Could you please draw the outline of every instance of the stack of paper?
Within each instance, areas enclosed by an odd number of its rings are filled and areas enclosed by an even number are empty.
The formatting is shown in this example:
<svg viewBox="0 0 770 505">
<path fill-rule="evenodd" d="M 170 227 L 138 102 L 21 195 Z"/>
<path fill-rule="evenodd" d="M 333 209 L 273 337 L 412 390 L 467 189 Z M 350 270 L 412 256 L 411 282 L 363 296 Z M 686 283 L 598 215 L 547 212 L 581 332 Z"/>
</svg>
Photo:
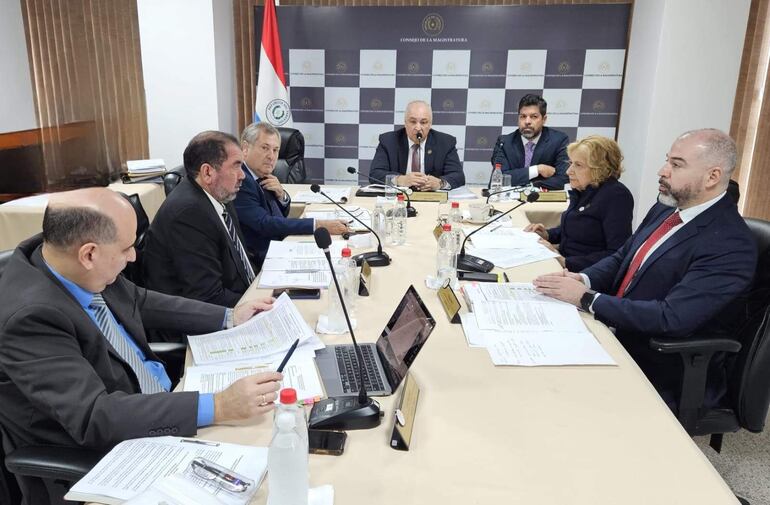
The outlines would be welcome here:
<svg viewBox="0 0 770 505">
<path fill-rule="evenodd" d="M 337 203 L 346 203 L 350 197 L 350 187 L 328 186 L 321 186 L 320 190 L 327 195 Z M 319 193 L 315 193 L 309 190 L 304 190 L 297 193 L 292 200 L 295 203 L 330 203 L 328 199 Z"/>
<path fill-rule="evenodd" d="M 499 284 L 485 283 L 473 283 L 463 286 L 463 294 L 473 312 L 461 315 L 463 329 L 470 347 L 485 347 L 495 365 L 541 366 L 546 365 L 611 365 L 615 363 L 584 325 L 575 306 L 548 298 L 536 292 L 532 284 L 518 283 Z"/>
<path fill-rule="evenodd" d="M 473 235 L 470 239 L 473 245 L 472 247 L 466 246 L 468 253 L 483 258 L 501 268 L 510 268 L 559 256 L 558 254 L 538 242 L 540 237 L 536 233 L 525 232 L 521 229 L 510 226 L 510 221 L 503 218 L 497 222 Z M 472 229 L 468 229 L 465 234 L 471 233 Z"/>
<path fill-rule="evenodd" d="M 92 501 L 109 504 L 119 504 L 138 496 L 158 480 L 171 475 L 183 475 L 190 485 L 195 485 L 212 494 L 224 504 L 241 505 L 248 503 L 265 475 L 267 467 L 267 448 L 172 437 L 156 437 L 135 439 L 122 442 L 110 451 L 88 474 L 75 484 L 65 496 L 66 500 L 81 501 Z M 197 457 L 203 457 L 253 480 L 256 484 L 253 489 L 239 495 L 227 492 L 207 480 L 192 475 L 188 470 L 191 460 Z"/>
<path fill-rule="evenodd" d="M 457 201 L 458 200 L 470 200 L 479 198 L 480 197 L 466 186 L 464 185 L 459 187 L 452 189 L 448 192 L 448 199 Z"/>
<path fill-rule="evenodd" d="M 258 288 L 281 288 L 288 287 L 311 288 L 327 288 L 332 280 L 327 261 L 322 250 L 313 242 L 271 241 L 258 281 Z M 330 253 L 333 258 L 340 258 L 342 249 L 347 245 L 344 241 L 333 241 L 330 247 Z"/>
<path fill-rule="evenodd" d="M 323 220 L 337 220 L 341 219 L 347 221 L 351 230 L 357 231 L 366 230 L 366 227 L 340 210 L 325 211 L 317 210 L 305 211 L 304 217 Z M 371 227 L 371 215 L 368 210 L 357 206 L 345 206 L 344 208 L 368 226 Z"/>
<path fill-rule="evenodd" d="M 163 159 L 149 159 L 147 160 L 129 160 L 126 162 L 127 168 L 127 176 L 132 179 L 163 175 L 166 171 L 165 163 Z"/>
</svg>

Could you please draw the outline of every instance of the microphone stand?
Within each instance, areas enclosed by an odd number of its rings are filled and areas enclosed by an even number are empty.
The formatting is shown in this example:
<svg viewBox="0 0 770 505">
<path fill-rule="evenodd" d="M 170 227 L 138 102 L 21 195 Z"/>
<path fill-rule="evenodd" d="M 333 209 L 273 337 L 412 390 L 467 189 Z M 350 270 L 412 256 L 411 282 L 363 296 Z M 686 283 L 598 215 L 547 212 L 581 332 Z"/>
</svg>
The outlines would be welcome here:
<svg viewBox="0 0 770 505">
<path fill-rule="evenodd" d="M 380 238 L 374 230 L 357 217 L 335 201 L 320 189 L 320 186 L 314 183 L 311 187 L 311 191 L 322 195 L 333 204 L 339 208 L 363 226 L 376 237 L 378 244 L 377 251 L 373 251 L 359 254 L 353 257 L 359 267 L 365 259 L 371 267 L 387 266 L 391 263 L 391 259 L 387 253 L 383 251 Z"/>
<path fill-rule="evenodd" d="M 462 270 L 476 272 L 490 272 L 495 265 L 487 260 L 465 253 L 465 245 L 468 239 L 474 234 L 517 209 L 526 203 L 533 202 L 539 198 L 539 193 L 531 193 L 527 196 L 527 200 L 516 205 L 510 209 L 500 214 L 480 227 L 468 234 L 463 241 L 460 251 L 457 257 L 457 269 Z"/>
<path fill-rule="evenodd" d="M 317 245 L 322 248 L 330 268 L 331 273 L 350 334 L 356 354 L 358 363 L 358 379 L 360 386 L 357 402 L 353 402 L 349 397 L 331 397 L 316 403 L 312 407 L 308 424 L 311 429 L 351 430 L 356 429 L 369 429 L 379 425 L 382 415 L 379 404 L 374 400 L 368 397 L 364 380 L 363 356 L 354 334 L 347 309 L 331 259 L 329 248 L 331 240 L 327 229 L 320 228 L 314 233 Z"/>
<path fill-rule="evenodd" d="M 370 179 L 378 183 L 395 190 L 400 193 L 405 195 L 407 202 L 406 211 L 407 209 L 407 217 L 417 217 L 417 212 L 416 208 L 412 207 L 409 192 L 402 189 L 394 185 L 389 184 L 386 182 L 376 178 L 369 176 Z M 357 170 L 353 167 L 348 167 L 347 171 L 351 174 L 358 174 Z"/>
</svg>

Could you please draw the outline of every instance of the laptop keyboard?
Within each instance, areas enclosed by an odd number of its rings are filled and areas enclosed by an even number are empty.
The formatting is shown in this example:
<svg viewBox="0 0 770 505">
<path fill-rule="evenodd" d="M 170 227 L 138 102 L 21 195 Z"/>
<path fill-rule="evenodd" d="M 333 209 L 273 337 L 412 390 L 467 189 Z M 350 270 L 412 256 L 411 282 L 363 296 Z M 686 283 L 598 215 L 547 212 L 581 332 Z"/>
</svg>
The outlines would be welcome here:
<svg viewBox="0 0 770 505">
<path fill-rule="evenodd" d="M 334 347 L 335 351 L 344 393 L 353 393 L 358 392 L 360 388 L 358 380 L 358 364 L 357 355 L 354 347 Z M 367 391 L 381 391 L 385 389 L 382 377 L 378 372 L 376 360 L 375 360 L 373 347 L 369 346 L 361 346 L 360 348 L 364 361 L 364 383 Z"/>
</svg>

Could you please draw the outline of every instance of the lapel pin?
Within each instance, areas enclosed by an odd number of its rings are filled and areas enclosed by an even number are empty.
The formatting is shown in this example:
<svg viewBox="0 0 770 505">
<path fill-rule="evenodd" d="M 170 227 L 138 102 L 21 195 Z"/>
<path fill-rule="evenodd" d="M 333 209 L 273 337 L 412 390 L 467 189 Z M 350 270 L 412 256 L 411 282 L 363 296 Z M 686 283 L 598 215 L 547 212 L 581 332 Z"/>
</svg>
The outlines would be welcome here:
<svg viewBox="0 0 770 505">
<path fill-rule="evenodd" d="M 582 206 L 578 209 L 580 212 L 584 211 L 585 207 L 583 206 Z"/>
<path fill-rule="evenodd" d="M 431 155 L 432 154 L 432 150 L 430 149 L 428 149 L 426 153 L 427 155 Z"/>
</svg>

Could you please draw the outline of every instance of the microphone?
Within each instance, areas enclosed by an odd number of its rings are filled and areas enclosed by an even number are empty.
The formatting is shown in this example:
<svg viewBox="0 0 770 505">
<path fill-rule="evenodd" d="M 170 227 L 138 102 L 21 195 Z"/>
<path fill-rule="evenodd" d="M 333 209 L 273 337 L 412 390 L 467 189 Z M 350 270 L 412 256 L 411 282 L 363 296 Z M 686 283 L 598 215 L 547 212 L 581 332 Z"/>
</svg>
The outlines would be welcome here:
<svg viewBox="0 0 770 505">
<path fill-rule="evenodd" d="M 499 136 L 495 145 L 492 155 L 491 159 L 493 170 L 497 164 L 502 164 L 500 156 L 503 152 L 503 136 Z M 488 193 L 491 186 L 491 171 L 490 176 L 487 188 L 482 189 L 482 196 L 487 196 Z"/>
<path fill-rule="evenodd" d="M 494 264 L 481 258 L 471 255 L 465 253 L 465 245 L 467 241 L 472 235 L 508 214 L 526 203 L 535 202 L 539 197 L 539 193 L 535 192 L 528 194 L 526 201 L 522 202 L 508 210 L 500 214 L 482 226 L 473 231 L 467 235 L 462 243 L 461 249 L 457 257 L 457 269 L 462 270 L 476 272 L 489 272 L 494 268 Z"/>
<path fill-rule="evenodd" d="M 487 197 L 485 203 L 489 203 L 489 200 L 491 196 L 514 191 L 521 191 L 527 188 L 530 185 L 522 185 L 518 186 L 515 186 L 508 189 L 503 189 L 498 191 L 492 192 L 487 191 Z"/>
<path fill-rule="evenodd" d="M 377 251 L 358 254 L 353 258 L 359 267 L 365 258 L 371 267 L 386 266 L 390 264 L 391 260 L 388 254 L 382 250 L 382 246 L 380 238 L 374 230 L 353 214 L 336 202 L 321 190 L 319 184 L 312 184 L 310 188 L 312 192 L 321 194 L 333 204 L 339 208 L 363 226 L 375 236 L 378 242 Z"/>
<path fill-rule="evenodd" d="M 344 430 L 373 428 L 380 424 L 381 413 L 379 404 L 367 395 L 364 379 L 363 357 L 354 334 L 345 302 L 331 259 L 329 248 L 332 240 L 327 229 L 321 227 L 314 230 L 314 236 L 317 246 L 322 249 L 327 260 L 351 337 L 358 361 L 358 377 L 360 388 L 357 402 L 351 401 L 350 397 L 332 397 L 315 403 L 310 414 L 309 427 L 313 429 L 327 429 Z"/>
<path fill-rule="evenodd" d="M 404 194 L 407 201 L 407 205 L 406 207 L 407 213 L 407 217 L 417 217 L 417 210 L 411 206 L 411 201 L 409 196 L 412 190 L 404 190 L 394 185 L 389 184 L 386 182 L 370 176 L 369 178 L 374 181 L 385 186 L 393 189 L 400 193 Z M 348 173 L 353 174 L 359 173 L 354 167 L 350 166 L 347 169 Z"/>
<path fill-rule="evenodd" d="M 423 142 L 422 141 L 423 136 L 421 132 L 418 131 L 416 134 L 416 138 L 418 142 L 419 143 Z"/>
</svg>

